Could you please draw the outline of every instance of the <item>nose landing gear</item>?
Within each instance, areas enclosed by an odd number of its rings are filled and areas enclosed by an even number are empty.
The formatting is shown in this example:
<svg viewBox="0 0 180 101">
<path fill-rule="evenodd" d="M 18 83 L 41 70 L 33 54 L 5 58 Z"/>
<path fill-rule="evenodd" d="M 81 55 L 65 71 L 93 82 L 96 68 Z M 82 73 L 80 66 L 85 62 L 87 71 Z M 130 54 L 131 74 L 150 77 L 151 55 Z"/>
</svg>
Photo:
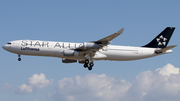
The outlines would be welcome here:
<svg viewBox="0 0 180 101">
<path fill-rule="evenodd" d="M 20 55 L 18 55 L 19 59 L 18 57 L 18 61 L 21 61 Z"/>
</svg>

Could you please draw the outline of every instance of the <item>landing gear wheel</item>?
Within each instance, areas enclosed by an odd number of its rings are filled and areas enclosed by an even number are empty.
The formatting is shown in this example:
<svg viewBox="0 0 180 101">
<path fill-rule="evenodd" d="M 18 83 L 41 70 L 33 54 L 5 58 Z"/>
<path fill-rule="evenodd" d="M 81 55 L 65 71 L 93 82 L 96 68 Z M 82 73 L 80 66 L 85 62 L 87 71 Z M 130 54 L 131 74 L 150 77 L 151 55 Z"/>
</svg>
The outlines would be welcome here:
<svg viewBox="0 0 180 101">
<path fill-rule="evenodd" d="M 88 70 L 92 70 L 92 68 L 94 65 L 93 61 L 89 60 L 91 59 L 86 59 L 84 65 L 85 68 L 89 67 L 88 68 Z"/>
<path fill-rule="evenodd" d="M 84 67 L 87 68 L 88 66 L 88 64 L 84 64 Z"/>
<path fill-rule="evenodd" d="M 89 68 L 88 66 L 88 70 L 92 70 L 92 69 L 91 65 Z"/>
<path fill-rule="evenodd" d="M 94 65 L 94 63 L 92 61 L 89 65 L 91 66 L 89 67 L 93 67 Z"/>
<path fill-rule="evenodd" d="M 18 53 L 18 58 L 19 56 L 18 61 L 21 61 L 20 55 Z"/>
<path fill-rule="evenodd" d="M 89 60 L 87 59 L 85 62 L 85 64 L 89 64 Z"/>
<path fill-rule="evenodd" d="M 21 58 L 18 58 L 18 61 L 21 61 Z"/>
</svg>

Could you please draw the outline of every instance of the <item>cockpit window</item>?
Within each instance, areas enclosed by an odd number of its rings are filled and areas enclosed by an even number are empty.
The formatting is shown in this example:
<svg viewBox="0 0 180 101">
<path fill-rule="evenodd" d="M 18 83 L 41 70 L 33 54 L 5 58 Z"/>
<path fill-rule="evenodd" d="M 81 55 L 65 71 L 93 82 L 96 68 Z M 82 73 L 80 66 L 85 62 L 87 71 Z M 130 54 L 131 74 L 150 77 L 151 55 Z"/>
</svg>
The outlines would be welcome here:
<svg viewBox="0 0 180 101">
<path fill-rule="evenodd" d="M 12 43 L 8 43 L 6 44 L 10 44 Z"/>
</svg>

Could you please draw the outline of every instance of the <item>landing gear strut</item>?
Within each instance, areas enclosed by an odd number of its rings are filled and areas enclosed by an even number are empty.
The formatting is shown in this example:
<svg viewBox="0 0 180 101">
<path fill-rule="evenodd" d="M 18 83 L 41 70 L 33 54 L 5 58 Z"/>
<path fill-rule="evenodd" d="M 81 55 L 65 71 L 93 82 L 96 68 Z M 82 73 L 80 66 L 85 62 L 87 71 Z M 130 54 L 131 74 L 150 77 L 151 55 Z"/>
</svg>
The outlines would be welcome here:
<svg viewBox="0 0 180 101">
<path fill-rule="evenodd" d="M 18 61 L 21 61 L 20 55 L 18 55 L 19 59 L 18 57 Z"/>
<path fill-rule="evenodd" d="M 84 67 L 87 68 L 88 66 L 88 70 L 92 70 L 92 68 L 94 65 L 93 61 L 90 61 L 88 58 L 85 62 Z"/>
</svg>

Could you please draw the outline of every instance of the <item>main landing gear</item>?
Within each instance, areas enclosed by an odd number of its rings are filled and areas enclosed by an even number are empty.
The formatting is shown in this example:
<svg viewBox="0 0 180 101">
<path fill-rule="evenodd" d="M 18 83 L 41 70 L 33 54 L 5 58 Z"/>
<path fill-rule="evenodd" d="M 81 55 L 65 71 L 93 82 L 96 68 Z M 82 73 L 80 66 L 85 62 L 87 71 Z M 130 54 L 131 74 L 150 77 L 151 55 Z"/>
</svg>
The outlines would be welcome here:
<svg viewBox="0 0 180 101">
<path fill-rule="evenodd" d="M 20 55 L 18 55 L 19 59 L 18 57 L 18 61 L 21 61 Z"/>
<path fill-rule="evenodd" d="M 84 67 L 87 68 L 89 69 L 87 70 L 92 70 L 92 68 L 94 65 L 93 61 L 91 61 L 87 59 L 85 62 Z"/>
</svg>

